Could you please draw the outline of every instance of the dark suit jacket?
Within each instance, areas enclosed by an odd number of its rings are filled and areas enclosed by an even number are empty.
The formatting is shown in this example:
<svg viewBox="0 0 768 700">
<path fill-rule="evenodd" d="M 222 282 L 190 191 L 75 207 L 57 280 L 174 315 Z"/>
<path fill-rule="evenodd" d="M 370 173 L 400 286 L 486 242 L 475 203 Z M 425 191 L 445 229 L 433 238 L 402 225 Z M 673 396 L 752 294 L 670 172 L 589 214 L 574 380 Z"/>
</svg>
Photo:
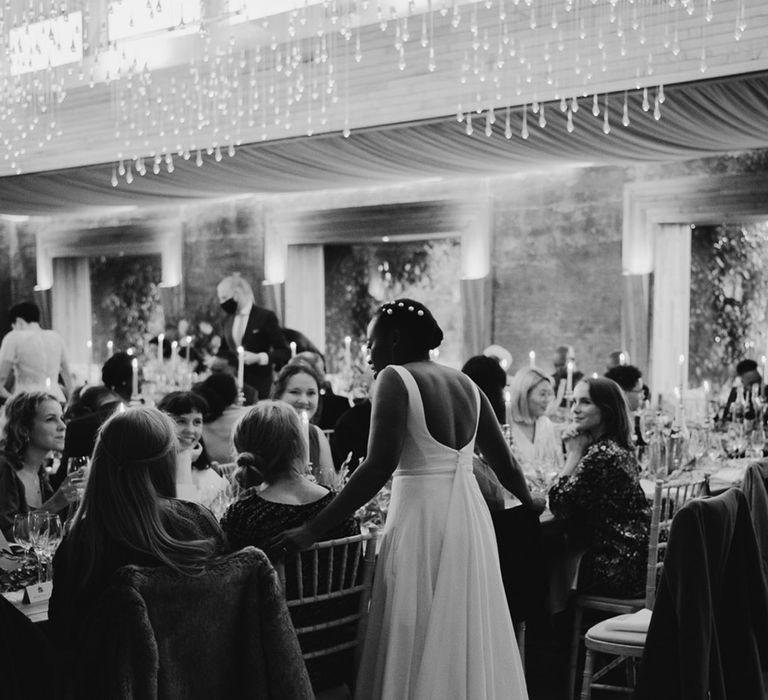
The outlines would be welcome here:
<svg viewBox="0 0 768 700">
<path fill-rule="evenodd" d="M 290 351 L 275 314 L 270 310 L 259 307 L 254 304 L 249 315 L 242 341 L 244 350 L 256 353 L 266 352 L 269 356 L 269 365 L 245 364 L 244 382 L 257 390 L 259 399 L 269 398 L 273 375 L 273 369 L 278 370 L 290 359 Z M 237 367 L 237 346 L 232 334 L 235 315 L 228 315 L 222 326 L 222 344 L 219 355 L 225 355 L 231 364 Z"/>
</svg>

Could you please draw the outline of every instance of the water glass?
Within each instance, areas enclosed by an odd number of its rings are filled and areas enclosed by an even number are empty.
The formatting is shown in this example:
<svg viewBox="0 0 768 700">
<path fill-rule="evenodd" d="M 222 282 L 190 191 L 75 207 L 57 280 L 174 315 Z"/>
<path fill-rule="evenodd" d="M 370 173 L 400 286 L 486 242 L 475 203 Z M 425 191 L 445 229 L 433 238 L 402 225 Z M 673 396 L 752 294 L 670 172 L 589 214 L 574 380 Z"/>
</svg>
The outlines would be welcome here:
<svg viewBox="0 0 768 700">
<path fill-rule="evenodd" d="M 32 546 L 30 539 L 29 526 L 29 513 L 19 513 L 14 515 L 12 530 L 13 539 L 18 546 L 22 548 L 26 559 Z"/>
<path fill-rule="evenodd" d="M 29 527 L 30 541 L 37 557 L 38 563 L 38 582 L 44 582 L 53 554 L 61 541 L 63 532 L 61 521 L 58 515 L 43 512 L 29 513 Z"/>
</svg>

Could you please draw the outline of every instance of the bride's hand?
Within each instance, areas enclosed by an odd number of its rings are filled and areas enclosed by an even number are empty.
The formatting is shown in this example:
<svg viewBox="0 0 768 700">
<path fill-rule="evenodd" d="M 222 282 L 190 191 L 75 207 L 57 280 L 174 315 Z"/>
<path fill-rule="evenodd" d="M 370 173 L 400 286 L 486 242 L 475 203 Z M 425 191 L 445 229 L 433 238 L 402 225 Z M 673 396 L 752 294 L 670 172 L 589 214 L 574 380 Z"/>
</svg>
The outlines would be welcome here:
<svg viewBox="0 0 768 700">
<path fill-rule="evenodd" d="M 267 546 L 269 550 L 279 557 L 284 557 L 289 554 L 308 548 L 315 542 L 315 537 L 306 524 L 299 527 L 286 530 L 281 533 L 270 540 Z"/>
</svg>

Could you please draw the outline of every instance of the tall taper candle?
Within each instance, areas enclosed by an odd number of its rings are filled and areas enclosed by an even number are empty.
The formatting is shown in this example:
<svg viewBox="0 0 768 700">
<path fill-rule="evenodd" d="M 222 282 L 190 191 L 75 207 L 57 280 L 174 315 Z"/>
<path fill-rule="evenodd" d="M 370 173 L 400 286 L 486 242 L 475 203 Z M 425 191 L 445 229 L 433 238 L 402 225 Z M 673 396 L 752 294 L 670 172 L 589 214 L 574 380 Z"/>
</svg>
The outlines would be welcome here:
<svg viewBox="0 0 768 700">
<path fill-rule="evenodd" d="M 242 392 L 244 385 L 244 354 L 245 352 L 243 346 L 238 346 L 237 349 L 238 361 L 237 382 L 239 391 Z"/>
<path fill-rule="evenodd" d="M 139 394 L 139 383 L 138 360 L 136 357 L 131 360 L 132 376 L 132 394 L 131 399 L 138 398 Z"/>
<path fill-rule="evenodd" d="M 535 351 L 531 350 L 529 353 L 529 361 L 530 367 L 534 367 L 535 366 L 536 356 Z"/>
<path fill-rule="evenodd" d="M 571 398 L 573 394 L 573 375 L 574 365 L 573 361 L 569 360 L 566 365 L 567 369 L 566 388 L 566 397 Z"/>
<path fill-rule="evenodd" d="M 107 343 L 107 349 L 108 357 L 112 357 L 114 352 L 114 343 L 112 340 L 108 340 Z"/>
<path fill-rule="evenodd" d="M 164 343 L 165 335 L 162 333 L 158 335 L 158 353 L 157 358 L 159 363 L 163 363 L 164 353 Z"/>
<path fill-rule="evenodd" d="M 512 422 L 512 409 L 511 394 L 509 390 L 505 390 L 504 394 L 505 412 L 505 423 L 510 426 Z"/>
<path fill-rule="evenodd" d="M 308 465 L 310 464 L 309 453 L 309 429 L 310 431 L 309 417 L 307 411 L 301 410 L 299 413 L 302 435 L 306 452 L 306 461 Z"/>
<path fill-rule="evenodd" d="M 92 380 L 93 360 L 93 345 L 92 340 L 89 339 L 86 343 L 87 353 L 87 368 L 86 383 L 90 384 Z"/>
<path fill-rule="evenodd" d="M 289 344 L 290 348 L 291 358 L 295 358 L 297 353 L 297 345 L 295 341 L 291 341 Z"/>
</svg>

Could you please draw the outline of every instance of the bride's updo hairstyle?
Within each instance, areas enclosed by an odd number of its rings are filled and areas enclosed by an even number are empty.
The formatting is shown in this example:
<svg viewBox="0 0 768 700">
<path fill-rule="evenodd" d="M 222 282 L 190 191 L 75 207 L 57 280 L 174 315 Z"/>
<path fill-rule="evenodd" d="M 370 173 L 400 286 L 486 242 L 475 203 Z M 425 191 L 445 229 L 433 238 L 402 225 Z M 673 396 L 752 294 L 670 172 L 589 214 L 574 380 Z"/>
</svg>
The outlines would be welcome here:
<svg viewBox="0 0 768 700">
<path fill-rule="evenodd" d="M 234 445 L 239 454 L 236 461 L 239 468 L 237 478 L 241 485 L 247 488 L 258 485 L 263 482 L 270 483 L 276 478 L 289 471 L 294 464 L 303 464 L 307 457 L 302 430 L 298 415 L 290 405 L 282 401 L 270 400 L 261 400 L 240 418 L 233 431 L 233 439 Z"/>
<path fill-rule="evenodd" d="M 416 351 L 427 351 L 437 348 L 442 342 L 444 335 L 442 330 L 430 311 L 421 303 L 407 298 L 403 298 L 383 304 L 376 313 L 376 325 L 381 331 L 399 330 L 407 343 Z"/>
</svg>

